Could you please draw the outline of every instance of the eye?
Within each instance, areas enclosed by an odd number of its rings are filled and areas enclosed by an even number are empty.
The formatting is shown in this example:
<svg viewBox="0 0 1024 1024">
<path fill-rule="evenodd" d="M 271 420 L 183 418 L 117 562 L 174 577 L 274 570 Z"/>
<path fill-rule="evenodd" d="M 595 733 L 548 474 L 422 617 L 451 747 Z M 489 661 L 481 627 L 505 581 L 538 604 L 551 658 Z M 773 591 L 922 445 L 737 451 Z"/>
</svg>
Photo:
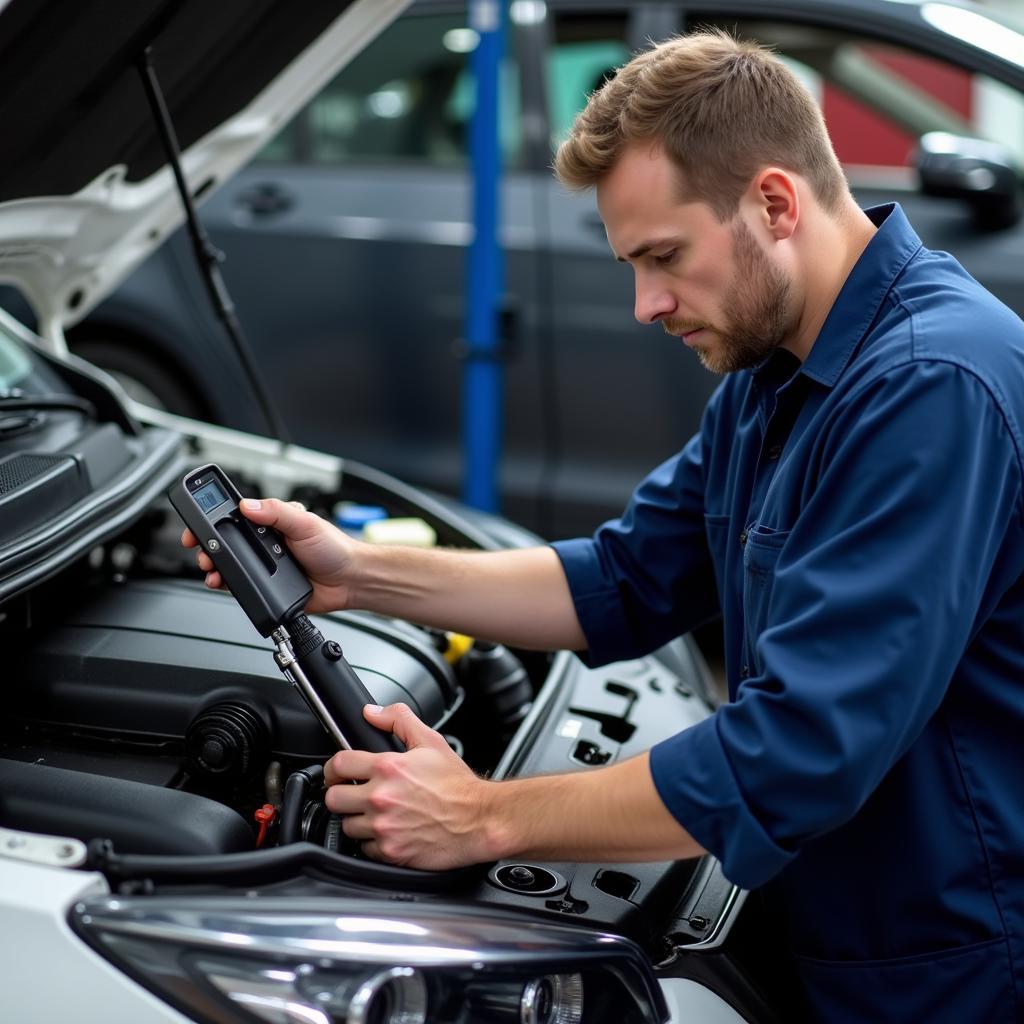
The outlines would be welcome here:
<svg viewBox="0 0 1024 1024">
<path fill-rule="evenodd" d="M 654 262 L 660 266 L 667 266 L 672 264 L 675 260 L 678 254 L 678 249 L 672 249 L 667 252 L 654 257 Z"/>
</svg>

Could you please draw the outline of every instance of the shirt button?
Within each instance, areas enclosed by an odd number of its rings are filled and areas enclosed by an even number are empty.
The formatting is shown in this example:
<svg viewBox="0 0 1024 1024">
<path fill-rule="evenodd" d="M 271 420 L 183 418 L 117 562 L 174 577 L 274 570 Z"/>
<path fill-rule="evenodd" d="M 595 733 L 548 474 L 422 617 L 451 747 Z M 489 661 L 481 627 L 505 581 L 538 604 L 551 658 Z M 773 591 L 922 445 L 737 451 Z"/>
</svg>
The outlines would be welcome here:
<svg viewBox="0 0 1024 1024">
<path fill-rule="evenodd" d="M 746 544 L 748 538 L 748 534 L 746 530 L 745 530 L 740 533 L 739 538 L 739 542 L 741 546 Z"/>
<path fill-rule="evenodd" d="M 770 447 L 767 452 L 767 455 L 770 460 L 778 460 L 782 453 L 783 447 L 781 444 L 777 444 Z"/>
<path fill-rule="evenodd" d="M 748 664 L 744 664 L 741 666 L 740 675 L 741 679 L 745 679 L 749 677 L 750 673 Z"/>
</svg>

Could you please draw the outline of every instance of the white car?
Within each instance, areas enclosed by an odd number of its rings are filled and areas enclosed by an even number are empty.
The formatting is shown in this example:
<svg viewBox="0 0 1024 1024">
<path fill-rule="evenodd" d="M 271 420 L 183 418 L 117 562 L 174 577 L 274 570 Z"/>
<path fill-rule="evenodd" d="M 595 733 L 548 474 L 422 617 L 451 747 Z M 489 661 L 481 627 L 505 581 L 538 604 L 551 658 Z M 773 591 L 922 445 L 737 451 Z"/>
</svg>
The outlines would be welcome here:
<svg viewBox="0 0 1024 1024">
<path fill-rule="evenodd" d="M 192 465 L 217 461 L 247 492 L 297 497 L 326 516 L 342 501 L 379 504 L 391 515 L 425 519 L 443 544 L 485 548 L 534 542 L 516 526 L 422 494 L 368 467 L 147 409 L 128 400 L 111 378 L 65 353 L 62 330 L 108 294 L 185 216 L 159 126 L 163 108 L 176 130 L 188 192 L 207 194 L 229 176 L 404 6 L 395 0 L 317 3 L 133 0 L 63 5 L 0 0 L 0 107 L 5 143 L 0 169 L 0 279 L 21 290 L 38 316 L 38 334 L 0 314 L 0 619 L 6 659 L 0 750 L 0 1020 L 15 1022 L 268 1022 L 319 1024 L 639 1024 L 773 1020 L 765 975 L 773 944 L 761 937 L 753 911 L 711 858 L 659 864 L 501 863 L 439 874 L 396 868 L 356 857 L 323 804 L 318 769 L 334 750 L 331 738 L 277 669 L 271 645 L 253 629 L 231 596 L 203 588 L 164 493 Z M 643 660 L 592 670 L 568 653 L 528 654 L 463 641 L 376 616 L 348 613 L 316 618 L 323 635 L 339 643 L 378 701 L 406 700 L 481 772 L 496 777 L 591 768 L 635 754 L 711 713 L 707 669 L 691 640 L 680 640 Z M 220 372 L 215 359 L 194 374 Z"/>
</svg>

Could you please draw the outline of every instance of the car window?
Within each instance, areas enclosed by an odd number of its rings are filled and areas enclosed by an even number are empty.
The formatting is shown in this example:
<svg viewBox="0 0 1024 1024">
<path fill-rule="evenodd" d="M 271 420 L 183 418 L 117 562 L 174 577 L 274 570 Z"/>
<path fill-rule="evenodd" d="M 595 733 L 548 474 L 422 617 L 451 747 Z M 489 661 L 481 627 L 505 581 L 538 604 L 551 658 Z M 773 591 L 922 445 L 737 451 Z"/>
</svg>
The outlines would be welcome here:
<svg viewBox="0 0 1024 1024">
<path fill-rule="evenodd" d="M 553 150 L 565 138 L 577 113 L 583 108 L 589 95 L 605 81 L 607 76 L 629 59 L 630 54 L 625 40 L 627 19 L 611 17 L 592 18 L 580 17 L 559 17 L 554 24 L 554 41 L 548 51 L 546 71 L 548 80 L 549 116 Z"/>
<path fill-rule="evenodd" d="M 301 158 L 302 149 L 300 138 L 304 120 L 301 116 L 293 120 L 266 145 L 256 157 L 256 161 L 268 163 L 293 162 Z"/>
<path fill-rule="evenodd" d="M 729 18 L 718 25 L 742 38 L 754 38 L 772 47 L 819 99 L 837 154 L 853 184 L 860 179 L 877 179 L 881 172 L 910 183 L 910 160 L 918 138 L 926 132 L 941 130 L 1003 143 L 1024 166 L 1024 95 L 990 78 L 899 46 L 878 43 L 853 33 L 790 22 Z M 554 41 L 548 56 L 550 117 L 553 147 L 566 136 L 573 119 L 607 72 L 628 59 L 625 18 L 560 16 L 554 23 Z M 713 18 L 699 17 L 689 27 L 717 24 Z"/>
<path fill-rule="evenodd" d="M 628 60 L 629 54 L 624 44 L 615 40 L 596 40 L 592 41 L 565 43 L 555 47 L 549 56 L 548 72 L 550 85 L 550 119 L 554 146 L 566 136 L 576 115 L 583 107 L 589 94 L 596 90 L 617 67 Z"/>
<path fill-rule="evenodd" d="M 833 144 L 852 184 L 880 170 L 907 174 L 918 138 L 928 131 L 942 131 L 1001 142 L 1024 164 L 1024 96 L 986 76 L 899 46 L 880 43 L 853 33 L 780 22 L 730 20 L 728 27 L 744 38 L 753 38 L 772 46 L 809 87 L 821 105 Z"/>
<path fill-rule="evenodd" d="M 320 164 L 363 162 L 409 163 L 448 166 L 466 163 L 469 127 L 474 99 L 469 57 L 477 43 L 476 33 L 467 26 L 465 14 L 414 15 L 399 19 L 357 57 L 309 103 L 303 112 L 263 150 L 258 159 L 264 162 L 296 162 Z M 518 69 L 510 54 L 501 64 L 499 130 L 503 160 L 512 166 L 518 162 L 520 150 Z"/>
</svg>

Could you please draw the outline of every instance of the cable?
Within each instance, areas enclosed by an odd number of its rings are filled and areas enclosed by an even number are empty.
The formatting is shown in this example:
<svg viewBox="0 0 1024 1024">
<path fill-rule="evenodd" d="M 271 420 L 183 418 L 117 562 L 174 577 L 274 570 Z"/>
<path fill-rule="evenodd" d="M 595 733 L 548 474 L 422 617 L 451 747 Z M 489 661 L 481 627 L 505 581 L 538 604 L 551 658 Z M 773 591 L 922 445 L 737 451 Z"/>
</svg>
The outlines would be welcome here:
<svg viewBox="0 0 1024 1024">
<path fill-rule="evenodd" d="M 297 770 L 289 775 L 285 785 L 282 799 L 279 834 L 279 844 L 281 847 L 302 841 L 301 828 L 303 810 L 311 789 L 315 785 L 323 785 L 323 767 L 317 763 L 304 769 Z"/>
<path fill-rule="evenodd" d="M 345 856 L 307 842 L 300 842 L 276 848 L 210 856 L 117 855 L 110 840 L 97 839 L 90 842 L 84 869 L 99 871 L 105 876 L 113 889 L 129 881 L 193 885 L 216 884 L 244 887 L 275 883 L 298 874 L 315 875 L 336 882 L 345 882 L 410 892 L 434 892 L 451 891 L 476 883 L 491 865 L 481 865 L 441 871 L 424 871 Z"/>
</svg>

